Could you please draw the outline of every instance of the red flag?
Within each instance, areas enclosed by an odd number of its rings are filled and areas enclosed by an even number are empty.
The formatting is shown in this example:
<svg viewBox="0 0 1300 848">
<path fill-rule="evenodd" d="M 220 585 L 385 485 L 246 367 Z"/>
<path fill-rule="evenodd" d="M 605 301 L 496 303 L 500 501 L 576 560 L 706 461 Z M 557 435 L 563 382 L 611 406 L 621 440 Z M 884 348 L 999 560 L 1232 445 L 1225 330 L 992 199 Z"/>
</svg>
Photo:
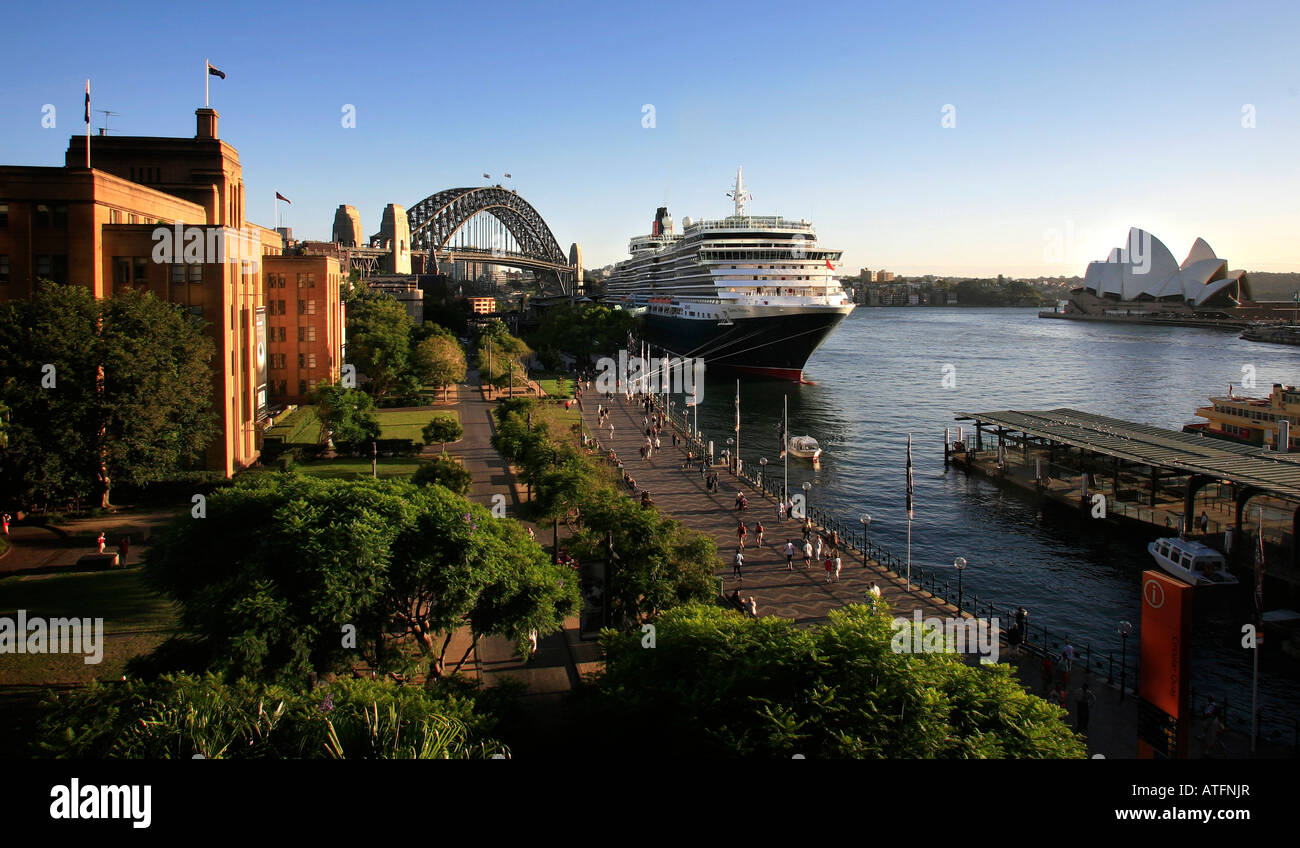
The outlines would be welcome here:
<svg viewBox="0 0 1300 848">
<path fill-rule="evenodd" d="M 291 203 L 291 201 L 278 192 L 276 192 L 276 199 L 283 201 L 287 203 Z"/>
<path fill-rule="evenodd" d="M 828 258 L 825 262 L 825 263 L 828 269 L 833 270 L 834 270 L 834 266 L 833 265 L 829 259 Z"/>
</svg>

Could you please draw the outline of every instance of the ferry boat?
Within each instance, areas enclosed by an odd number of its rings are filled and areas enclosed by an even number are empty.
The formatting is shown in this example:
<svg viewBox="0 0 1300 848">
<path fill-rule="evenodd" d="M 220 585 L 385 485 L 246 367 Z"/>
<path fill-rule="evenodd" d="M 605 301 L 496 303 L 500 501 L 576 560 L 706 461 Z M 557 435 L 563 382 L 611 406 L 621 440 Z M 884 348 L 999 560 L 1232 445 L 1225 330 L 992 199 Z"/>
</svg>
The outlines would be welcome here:
<svg viewBox="0 0 1300 848">
<path fill-rule="evenodd" d="M 1148 550 L 1163 570 L 1194 586 L 1208 586 L 1235 585 L 1240 581 L 1227 571 L 1226 562 L 1219 552 L 1201 543 L 1177 538 L 1160 538 L 1148 544 Z"/>
<path fill-rule="evenodd" d="M 1274 324 L 1256 323 L 1248 327 L 1239 337 L 1244 340 L 1293 345 L 1300 345 L 1300 325 L 1292 324 Z"/>
<path fill-rule="evenodd" d="M 666 206 L 658 208 L 650 234 L 632 238 L 629 245 L 630 258 L 615 265 L 608 286 L 608 300 L 645 319 L 647 339 L 675 355 L 702 358 L 707 368 L 717 366 L 776 378 L 801 381 L 806 362 L 855 307 L 840 284 L 835 265 L 843 251 L 819 247 L 814 228 L 808 221 L 746 214 L 746 204 L 752 197 L 745 191 L 742 169 L 738 169 L 733 190 L 734 214 L 720 220 L 684 220 L 682 233 L 677 233 Z"/>
<path fill-rule="evenodd" d="M 1300 451 L 1300 440 L 1291 433 L 1300 434 L 1300 392 L 1293 386 L 1274 384 L 1268 398 L 1259 398 L 1237 395 L 1231 385 L 1227 396 L 1210 396 L 1211 405 L 1198 408 L 1194 414 L 1208 420 L 1187 423 L 1183 431 L 1279 450 L 1282 438 L 1286 439 L 1289 452 Z"/>
<path fill-rule="evenodd" d="M 811 460 L 815 463 L 819 462 L 822 451 L 817 441 L 812 436 L 792 436 L 789 440 L 788 451 L 791 456 L 798 458 Z"/>
</svg>

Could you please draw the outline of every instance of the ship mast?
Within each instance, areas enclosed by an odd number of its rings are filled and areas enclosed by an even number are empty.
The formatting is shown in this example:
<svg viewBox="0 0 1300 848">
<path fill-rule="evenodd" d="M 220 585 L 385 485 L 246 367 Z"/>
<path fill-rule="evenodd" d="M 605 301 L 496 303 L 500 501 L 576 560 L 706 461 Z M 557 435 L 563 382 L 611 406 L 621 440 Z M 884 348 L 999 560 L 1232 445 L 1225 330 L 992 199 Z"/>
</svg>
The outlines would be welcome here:
<svg viewBox="0 0 1300 848">
<path fill-rule="evenodd" d="M 736 181 L 732 191 L 727 196 L 733 198 L 735 205 L 734 217 L 745 217 L 745 203 L 753 197 L 745 191 L 743 183 L 743 166 L 738 166 Z"/>
</svg>

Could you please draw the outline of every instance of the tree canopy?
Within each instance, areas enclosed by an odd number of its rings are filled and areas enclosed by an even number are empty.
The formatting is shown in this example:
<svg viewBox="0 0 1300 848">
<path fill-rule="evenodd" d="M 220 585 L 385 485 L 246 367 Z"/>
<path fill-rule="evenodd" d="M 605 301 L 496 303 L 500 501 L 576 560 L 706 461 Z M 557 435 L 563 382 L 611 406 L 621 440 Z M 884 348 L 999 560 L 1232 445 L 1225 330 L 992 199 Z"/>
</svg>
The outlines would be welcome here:
<svg viewBox="0 0 1300 848">
<path fill-rule="evenodd" d="M 139 485 L 164 479 L 199 459 L 217 431 L 212 402 L 212 342 L 187 312 L 148 293 L 132 290 L 98 301 L 87 288 L 42 282 L 32 300 L 12 300 L 0 305 L 0 402 L 8 408 L 7 439 L 0 446 L 0 498 L 25 503 L 94 495 L 107 507 L 113 480 Z"/>
<path fill-rule="evenodd" d="M 323 445 L 332 438 L 336 444 L 360 444 L 378 439 L 381 431 L 379 421 L 372 411 L 374 405 L 373 400 L 367 393 L 335 384 L 321 383 L 315 391 L 313 398 L 320 423 L 320 441 Z"/>
<path fill-rule="evenodd" d="M 753 618 L 717 607 L 690 604 L 668 611 L 656 621 L 655 649 L 643 648 L 641 634 L 605 631 L 606 667 L 598 682 L 600 710 L 611 745 L 625 756 L 743 756 L 829 758 L 1073 758 L 1085 756 L 1085 747 L 1062 720 L 1062 710 L 1025 691 L 1007 665 L 967 666 L 957 654 L 899 654 L 891 648 L 891 618 L 857 605 L 832 612 L 826 625 L 804 629 L 776 617 Z"/>
<path fill-rule="evenodd" d="M 520 642 L 534 629 L 543 634 L 556 630 L 577 605 L 578 587 L 512 519 L 494 519 L 488 511 L 437 485 L 419 486 L 403 481 L 346 481 L 268 474 L 218 490 L 209 497 L 206 519 L 183 517 L 170 525 L 148 554 L 145 575 L 152 585 L 180 603 L 182 628 L 203 643 L 213 671 L 262 679 L 299 679 L 311 671 L 328 672 L 358 657 L 358 650 L 370 645 L 376 664 L 393 649 L 393 630 L 408 633 L 431 663 L 431 673 L 440 675 L 452 633 L 467 620 L 475 637 L 496 633 Z M 351 648 L 344 637 L 350 624 L 359 641 Z"/>
</svg>

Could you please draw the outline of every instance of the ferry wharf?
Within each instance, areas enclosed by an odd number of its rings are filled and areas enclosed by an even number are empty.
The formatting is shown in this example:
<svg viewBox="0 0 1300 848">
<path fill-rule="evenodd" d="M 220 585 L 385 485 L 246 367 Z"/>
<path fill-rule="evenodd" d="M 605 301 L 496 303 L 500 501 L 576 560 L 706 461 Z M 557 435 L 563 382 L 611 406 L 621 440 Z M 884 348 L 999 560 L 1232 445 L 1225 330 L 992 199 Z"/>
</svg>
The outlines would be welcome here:
<svg viewBox="0 0 1300 848">
<path fill-rule="evenodd" d="M 1222 550 L 1239 569 L 1251 565 L 1261 522 L 1267 563 L 1265 593 L 1284 592 L 1294 598 L 1300 587 L 1300 548 L 1295 541 L 1300 530 L 1300 455 L 1102 416 L 1068 408 L 1041 411 L 958 412 L 956 421 L 974 423 L 970 432 L 963 425 L 946 431 L 944 459 L 967 471 L 1034 494 L 1080 512 L 1082 516 L 1116 522 L 1155 534 L 1182 535 Z"/>
</svg>

